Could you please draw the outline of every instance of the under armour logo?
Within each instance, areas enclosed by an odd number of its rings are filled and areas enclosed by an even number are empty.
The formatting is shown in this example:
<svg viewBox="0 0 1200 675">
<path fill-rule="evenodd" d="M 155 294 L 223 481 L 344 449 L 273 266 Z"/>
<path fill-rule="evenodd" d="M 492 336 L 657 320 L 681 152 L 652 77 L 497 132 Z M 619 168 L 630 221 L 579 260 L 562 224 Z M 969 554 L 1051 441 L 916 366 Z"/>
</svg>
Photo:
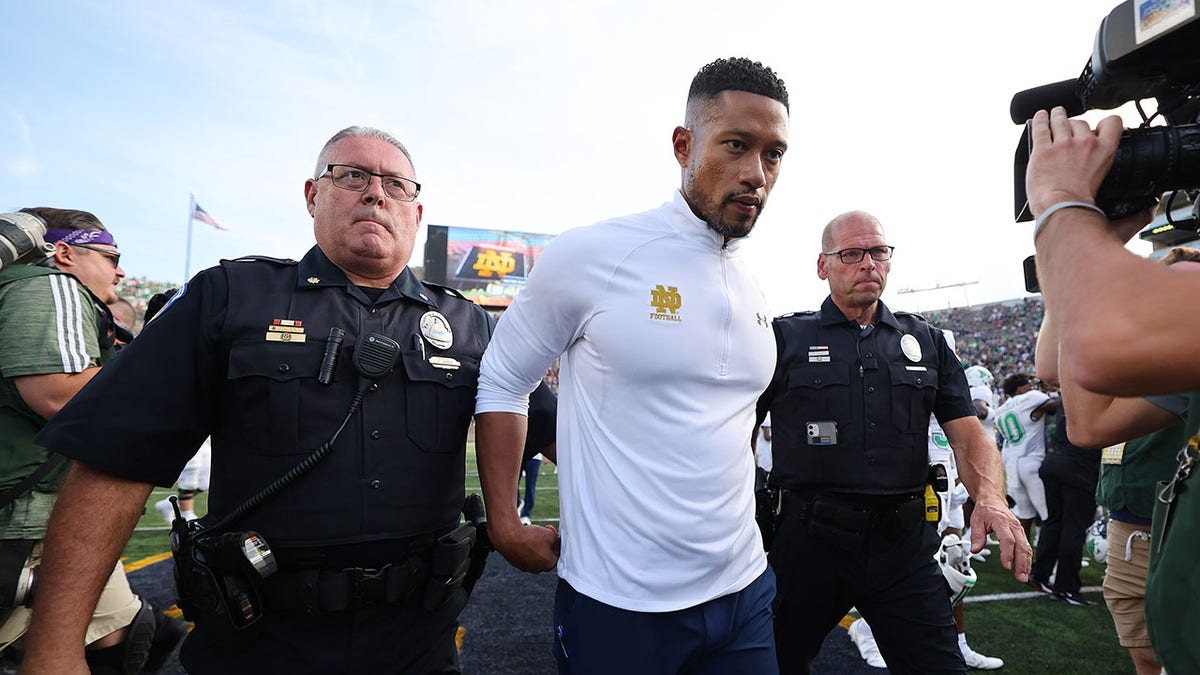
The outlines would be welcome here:
<svg viewBox="0 0 1200 675">
<path fill-rule="evenodd" d="M 770 325 L 770 321 L 768 317 L 764 314 L 760 313 L 756 313 L 756 319 L 758 324 L 762 326 L 766 327 Z"/>
</svg>

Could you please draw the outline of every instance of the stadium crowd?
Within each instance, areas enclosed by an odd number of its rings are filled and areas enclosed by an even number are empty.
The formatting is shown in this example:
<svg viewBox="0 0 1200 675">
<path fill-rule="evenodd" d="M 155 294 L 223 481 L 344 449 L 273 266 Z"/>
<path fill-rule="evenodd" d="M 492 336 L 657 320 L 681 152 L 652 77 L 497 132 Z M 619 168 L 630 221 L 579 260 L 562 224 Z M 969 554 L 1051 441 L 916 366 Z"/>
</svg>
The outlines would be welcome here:
<svg viewBox="0 0 1200 675">
<path fill-rule="evenodd" d="M 1020 373 L 1032 373 L 1034 369 L 1034 345 L 1044 314 L 1042 299 L 1036 296 L 968 307 L 952 308 L 922 313 L 931 324 L 954 332 L 957 352 L 965 367 L 978 364 L 987 367 L 995 377 L 995 392 L 1000 395 L 999 385 L 1009 376 Z"/>
</svg>

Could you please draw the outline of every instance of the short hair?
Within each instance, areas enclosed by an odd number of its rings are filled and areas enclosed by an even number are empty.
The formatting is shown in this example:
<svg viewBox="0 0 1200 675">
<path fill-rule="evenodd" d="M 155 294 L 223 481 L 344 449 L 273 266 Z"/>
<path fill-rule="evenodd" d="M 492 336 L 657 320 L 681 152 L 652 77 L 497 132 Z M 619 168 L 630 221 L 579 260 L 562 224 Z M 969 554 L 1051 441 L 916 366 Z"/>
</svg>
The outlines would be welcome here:
<svg viewBox="0 0 1200 675">
<path fill-rule="evenodd" d="M 1010 376 L 1004 380 L 1002 388 L 1006 396 L 1010 397 L 1014 396 L 1020 387 L 1030 384 L 1034 380 L 1029 374 L 1019 373 Z"/>
<path fill-rule="evenodd" d="M 689 90 L 685 115 L 685 126 L 690 129 L 695 127 L 702 109 L 717 99 L 723 91 L 742 91 L 768 97 L 781 103 L 790 112 L 786 85 L 773 70 L 759 62 L 742 57 L 718 59 L 702 67 L 693 79 Z"/>
<path fill-rule="evenodd" d="M 824 253 L 832 253 L 832 248 L 834 245 L 834 232 L 837 226 L 847 221 L 856 220 L 860 220 L 874 222 L 882 230 L 882 225 L 876 217 L 865 211 L 856 210 L 840 214 L 831 220 L 822 231 L 821 242 L 821 251 Z"/>
<path fill-rule="evenodd" d="M 27 213 L 41 218 L 46 224 L 48 230 L 106 230 L 104 226 L 94 214 L 82 210 L 62 209 L 47 207 L 31 207 L 20 209 L 20 212 Z"/>
<path fill-rule="evenodd" d="M 319 154 L 313 179 L 319 179 L 324 172 L 329 163 L 328 158 L 331 148 L 335 143 L 345 138 L 355 137 L 362 138 L 372 138 L 384 141 L 392 145 L 401 151 L 411 164 L 415 175 L 415 164 L 410 153 L 402 143 L 390 134 L 375 128 L 355 125 L 345 128 L 333 135 L 325 144 Z"/>
<path fill-rule="evenodd" d="M 121 312 L 125 312 L 132 320 L 130 323 L 122 322 L 132 329 L 136 328 L 136 324 L 138 320 L 138 312 L 131 302 L 127 298 L 119 297 L 114 301 L 107 304 L 114 317 Z"/>
</svg>

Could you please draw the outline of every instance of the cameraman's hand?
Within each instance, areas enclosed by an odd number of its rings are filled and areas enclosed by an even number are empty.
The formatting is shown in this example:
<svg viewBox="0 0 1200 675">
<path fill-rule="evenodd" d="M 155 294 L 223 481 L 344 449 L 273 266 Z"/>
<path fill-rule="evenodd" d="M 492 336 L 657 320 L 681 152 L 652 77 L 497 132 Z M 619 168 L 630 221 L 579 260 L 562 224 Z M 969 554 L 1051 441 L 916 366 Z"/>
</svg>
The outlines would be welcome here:
<svg viewBox="0 0 1200 675">
<path fill-rule="evenodd" d="M 1099 187 L 1112 165 L 1123 126 L 1121 119 L 1114 115 L 1101 121 L 1093 131 L 1086 121 L 1069 119 L 1064 108 L 1056 106 L 1051 112 L 1037 111 L 1031 122 L 1032 149 L 1026 175 L 1026 189 L 1031 211 L 1036 218 L 1048 207 L 1061 201 L 1078 201 L 1093 203 Z"/>
<path fill-rule="evenodd" d="M 494 548 L 501 553 L 508 562 L 522 571 L 537 573 L 553 570 L 559 557 L 561 540 L 555 528 L 551 526 L 544 527 L 535 525 L 513 527 L 503 527 L 495 530 L 489 523 L 489 535 Z"/>
</svg>

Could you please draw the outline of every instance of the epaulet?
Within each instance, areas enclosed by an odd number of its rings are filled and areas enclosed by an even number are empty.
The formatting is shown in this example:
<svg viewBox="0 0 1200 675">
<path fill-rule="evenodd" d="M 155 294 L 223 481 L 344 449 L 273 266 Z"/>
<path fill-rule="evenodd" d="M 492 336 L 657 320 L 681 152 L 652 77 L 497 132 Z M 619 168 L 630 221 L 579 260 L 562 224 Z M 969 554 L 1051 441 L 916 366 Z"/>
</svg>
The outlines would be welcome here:
<svg viewBox="0 0 1200 675">
<path fill-rule="evenodd" d="M 447 295 L 470 301 L 469 299 L 456 289 L 446 286 L 427 281 L 422 280 L 421 283 L 432 290 L 436 291 L 440 291 Z"/>
<path fill-rule="evenodd" d="M 793 317 L 797 317 L 812 316 L 818 314 L 818 312 L 814 310 L 810 310 L 806 311 L 801 311 L 788 313 L 777 316 L 776 319 L 784 319 Z"/>
<path fill-rule="evenodd" d="M 233 259 L 221 259 L 222 263 L 260 262 L 267 262 L 279 265 L 297 265 L 298 261 L 288 258 L 277 258 L 265 256 L 253 255 L 251 256 L 245 256 Z"/>
<path fill-rule="evenodd" d="M 901 311 L 895 311 L 892 313 L 896 316 L 909 316 L 914 317 L 922 322 L 929 323 L 928 319 L 927 319 L 922 315 L 918 313 L 913 312 Z"/>
</svg>

